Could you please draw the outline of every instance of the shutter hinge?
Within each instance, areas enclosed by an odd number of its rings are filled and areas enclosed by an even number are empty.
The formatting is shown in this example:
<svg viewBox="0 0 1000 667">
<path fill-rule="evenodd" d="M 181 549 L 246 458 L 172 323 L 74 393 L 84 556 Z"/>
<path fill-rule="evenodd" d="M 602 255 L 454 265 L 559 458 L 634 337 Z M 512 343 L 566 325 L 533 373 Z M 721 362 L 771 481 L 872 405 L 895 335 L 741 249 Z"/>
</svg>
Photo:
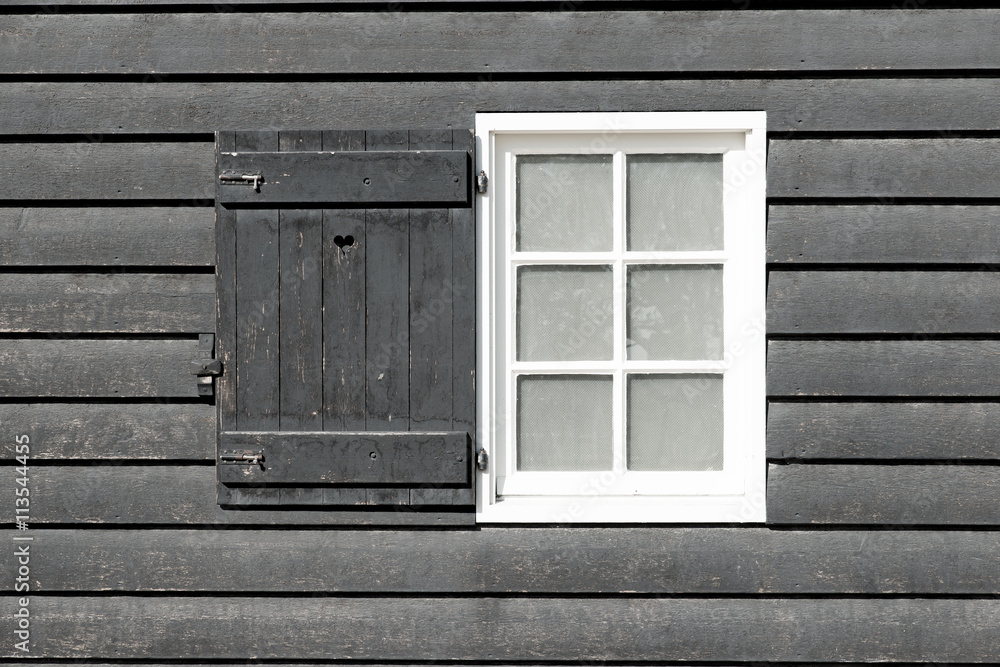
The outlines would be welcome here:
<svg viewBox="0 0 1000 667">
<path fill-rule="evenodd" d="M 477 193 L 481 194 L 485 194 L 487 192 L 489 179 L 484 171 L 480 171 L 477 177 Z"/>
<path fill-rule="evenodd" d="M 488 456 L 486 451 L 483 447 L 477 451 L 476 458 L 476 466 L 478 470 L 482 471 L 486 471 L 488 468 Z"/>
<path fill-rule="evenodd" d="M 239 465 L 260 465 L 263 469 L 264 455 L 264 450 L 224 450 L 220 451 L 220 464 Z"/>
<path fill-rule="evenodd" d="M 212 396 L 214 392 L 213 377 L 221 375 L 223 371 L 222 361 L 214 358 L 214 334 L 200 334 L 199 339 L 199 351 L 201 359 L 193 361 L 191 373 L 196 376 L 196 382 L 199 396 Z"/>
<path fill-rule="evenodd" d="M 222 184 L 233 185 L 248 185 L 253 187 L 255 191 L 260 192 L 260 186 L 264 181 L 262 173 L 246 174 L 238 171 L 228 170 L 224 170 L 219 174 L 219 179 Z"/>
</svg>

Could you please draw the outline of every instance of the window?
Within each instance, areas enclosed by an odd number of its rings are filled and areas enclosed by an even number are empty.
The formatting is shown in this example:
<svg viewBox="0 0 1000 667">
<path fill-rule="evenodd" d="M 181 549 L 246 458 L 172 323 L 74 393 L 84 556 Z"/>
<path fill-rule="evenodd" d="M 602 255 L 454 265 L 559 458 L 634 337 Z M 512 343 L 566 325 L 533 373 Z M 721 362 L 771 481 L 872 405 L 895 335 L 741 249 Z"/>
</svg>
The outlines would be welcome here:
<svg viewBox="0 0 1000 667">
<path fill-rule="evenodd" d="M 761 112 L 706 113 L 481 114 L 476 117 L 478 168 L 490 178 L 487 194 L 479 200 L 479 440 L 490 460 L 478 481 L 477 517 L 484 522 L 735 522 L 764 520 L 765 113 Z"/>
</svg>

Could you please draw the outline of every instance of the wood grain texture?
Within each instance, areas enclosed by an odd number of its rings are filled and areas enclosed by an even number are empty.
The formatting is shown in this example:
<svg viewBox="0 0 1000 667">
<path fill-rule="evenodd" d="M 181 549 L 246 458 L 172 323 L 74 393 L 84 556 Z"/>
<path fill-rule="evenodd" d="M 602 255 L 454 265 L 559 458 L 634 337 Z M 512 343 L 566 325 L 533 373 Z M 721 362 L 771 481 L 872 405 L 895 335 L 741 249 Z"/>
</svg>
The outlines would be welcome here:
<svg viewBox="0 0 1000 667">
<path fill-rule="evenodd" d="M 263 206 L 277 204 L 306 204 L 394 206 L 411 203 L 451 206 L 466 206 L 470 180 L 465 152 L 427 150 L 419 151 L 377 149 L 370 151 L 271 153 L 220 153 L 220 169 L 245 174 L 262 174 L 264 179 L 258 189 L 240 184 L 220 187 L 220 201 L 226 205 Z"/>
<path fill-rule="evenodd" d="M 196 340 L 133 340 L 10 339 L 0 341 L 0 397 L 197 397 L 195 378 L 191 373 L 191 363 L 200 358 Z"/>
<path fill-rule="evenodd" d="M 167 207 L 137 208 L 118 207 L 70 208 L 38 208 L 0 207 L 0 266 L 212 266 L 215 262 L 214 214 L 211 208 Z"/>
<path fill-rule="evenodd" d="M 230 449 L 264 451 L 263 465 L 233 465 L 222 463 L 219 467 L 219 481 L 228 484 L 256 485 L 265 484 L 367 484 L 376 486 L 397 485 L 469 485 L 471 453 L 468 446 L 468 434 L 461 432 L 293 432 L 239 432 L 219 434 L 220 452 Z"/>
<path fill-rule="evenodd" d="M 1000 273 L 986 269 L 977 271 L 771 271 L 768 276 L 767 299 L 767 331 L 771 334 L 860 334 L 873 333 L 990 334 L 1000 332 L 1000 322 L 995 315 L 1000 309 Z"/>
<path fill-rule="evenodd" d="M 969 198 L 997 197 L 997 186 L 992 176 L 1000 167 L 1000 139 L 898 139 L 772 140 L 769 146 L 768 195 L 774 197 L 865 197 L 882 199 L 883 205 L 895 198 L 913 197 L 934 198 L 960 197 Z"/>
<path fill-rule="evenodd" d="M 237 241 L 236 212 L 217 205 L 213 212 L 216 219 L 215 227 L 217 316 L 215 357 L 221 360 L 224 369 L 235 369 L 237 365 L 236 263 Z M 220 430 L 231 430 L 237 428 L 237 372 L 224 373 L 214 381 L 218 416 L 217 426 Z M 237 140 L 235 131 L 218 131 L 216 135 L 216 152 L 236 150 Z M 221 187 L 216 178 L 216 191 Z"/>
<path fill-rule="evenodd" d="M 507 526 L 464 531 L 375 531 L 145 530 L 71 529 L 39 531 L 39 557 L 31 563 L 31 590 L 48 593 L 64 591 L 291 593 L 430 594 L 448 593 L 617 594 L 637 591 L 660 594 L 960 594 L 993 595 L 1000 593 L 1000 534 L 992 531 L 789 531 L 754 528 L 613 527 L 609 528 L 522 528 Z M 14 580 L 17 563 L 11 557 L 0 562 L 0 571 Z M 14 530 L 1 532 L 9 542 Z M 231 572 L 244 572 L 249 576 L 233 577 Z"/>
<path fill-rule="evenodd" d="M 366 261 L 365 210 L 329 210 L 323 211 L 323 317 L 324 429 L 332 431 L 341 430 L 363 430 L 366 425 L 366 325 L 367 321 L 366 298 Z M 335 242 L 339 238 L 353 237 L 353 244 L 341 247 Z"/>
<path fill-rule="evenodd" d="M 174 73 L 375 73 L 408 72 L 489 74 L 511 72 L 715 72 L 889 70 L 990 70 L 1000 66 L 993 47 L 1000 24 L 1000 12 L 990 9 L 893 11 L 697 11 L 479 12 L 428 12 L 200 13 L 90 15 L 86 20 L 63 14 L 7 16 L 0 54 L 0 74 Z"/>
<path fill-rule="evenodd" d="M 845 464 L 809 465 L 771 465 L 768 470 L 767 501 L 767 520 L 769 524 L 879 524 L 902 525 L 999 525 L 1000 515 L 996 509 L 1000 503 L 1000 467 L 964 465 L 851 465 Z"/>
<path fill-rule="evenodd" d="M 525 662 L 557 660 L 644 661 L 945 661 L 958 654 L 967 662 L 989 662 L 1000 659 L 999 601 L 992 599 L 668 599 L 392 598 L 368 599 L 338 598 L 84 597 L 32 596 L 33 650 L 51 658 L 182 659 L 244 659 L 248 655 L 267 660 L 350 658 L 375 661 L 488 660 Z M 3 657 L 18 657 L 11 632 L 0 647 Z M 4 614 L 14 614 L 18 598 L 5 597 L 3 603 Z"/>
<path fill-rule="evenodd" d="M 769 207 L 767 237 L 768 261 L 774 263 L 903 263 L 908 264 L 931 263 L 1000 264 L 1000 206 L 935 205 L 855 205 L 829 206 L 773 205 Z"/>
<path fill-rule="evenodd" d="M 405 508 L 390 508 L 385 511 L 373 511 L 371 507 L 358 511 L 340 509 L 317 511 L 295 509 L 221 508 L 217 500 L 217 483 L 215 466 L 36 466 L 31 469 L 31 525 L 74 523 L 89 524 L 140 524 L 172 526 L 195 525 L 240 525 L 292 527 L 298 525 L 360 526 L 397 525 L 474 525 L 475 516 L 473 512 L 409 511 Z M 12 475 L 0 482 L 0 492 L 14 498 L 15 479 Z"/>
<path fill-rule="evenodd" d="M 189 204 L 209 205 L 214 197 L 214 161 L 212 145 L 208 143 L 18 143 L 0 144 L 0 182 L 4 183 L 2 198 L 6 200 L 70 200 L 83 199 L 106 200 L 179 200 Z"/>
<path fill-rule="evenodd" d="M 991 403 L 791 403 L 772 402 L 767 409 L 767 457 L 774 459 L 847 459 L 996 460 L 1000 457 L 1000 405 Z"/>
<path fill-rule="evenodd" d="M 773 396 L 1000 396 L 1000 342 L 989 340 L 937 340 L 831 341 L 826 340 L 794 341 L 783 340 L 768 342 L 767 375 L 767 393 Z"/>
<path fill-rule="evenodd" d="M 74 460 L 129 459 L 212 460 L 215 456 L 215 411 L 212 406 L 197 404 L 125 404 L 115 405 L 66 403 L 0 404 L 0 422 L 13 433 L 29 435 L 31 442 L 30 458 L 38 460 L 70 459 Z M 13 458 L 13 444 L 3 456 Z"/>
<path fill-rule="evenodd" d="M 4 113 L 0 118 L 0 133 L 58 132 L 96 134 L 127 132 L 213 132 L 221 128 L 273 127 L 279 129 L 349 127 L 473 128 L 476 111 L 509 112 L 554 111 L 637 111 L 766 110 L 770 132 L 809 131 L 979 131 L 1000 129 L 1000 120 L 993 110 L 1000 106 L 1000 81 L 994 78 L 754 79 L 602 80 L 598 73 L 591 80 L 475 81 L 220 82 L 94 83 L 80 82 L 4 83 Z M 326 146 L 325 150 L 359 150 L 355 148 Z"/>
<path fill-rule="evenodd" d="M 409 430 L 409 389 L 409 210 L 369 209 L 366 213 L 366 249 L 365 270 L 367 323 L 366 328 L 366 363 L 365 367 L 366 387 L 366 429 L 371 430 Z"/>
<path fill-rule="evenodd" d="M 24 332 L 197 333 L 209 333 L 215 331 L 215 276 L 200 274 L 56 274 L 0 274 L 0 332 Z"/>
</svg>

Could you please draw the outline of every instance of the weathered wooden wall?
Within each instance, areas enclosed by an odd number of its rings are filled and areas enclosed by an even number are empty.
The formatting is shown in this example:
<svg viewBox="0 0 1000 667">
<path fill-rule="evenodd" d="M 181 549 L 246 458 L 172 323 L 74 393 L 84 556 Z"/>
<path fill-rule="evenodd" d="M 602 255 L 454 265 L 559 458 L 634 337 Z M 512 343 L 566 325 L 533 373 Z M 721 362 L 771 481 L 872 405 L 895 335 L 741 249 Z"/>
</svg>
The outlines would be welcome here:
<svg viewBox="0 0 1000 667">
<path fill-rule="evenodd" d="M 180 664 L 389 662 L 554 663 L 979 662 L 1000 661 L 1000 404 L 1000 180 L 1000 9 L 942 9 L 813 9 L 712 1 L 664 10 L 662 3 L 344 4 L 256 2 L 222 6 L 205 1 L 56 0 L 43 7 L 11 0 L 0 14 L 0 430 L 10 471 L 0 481 L 8 513 L 14 509 L 13 437 L 31 435 L 31 531 L 18 532 L 7 522 L 4 539 L 32 534 L 31 658 Z M 215 499 L 215 408 L 197 397 L 187 363 L 196 356 L 197 336 L 214 328 L 214 133 L 222 129 L 469 128 L 478 111 L 574 111 L 766 110 L 769 124 L 768 305 L 768 526 L 471 527 L 457 514 L 430 516 L 436 527 L 369 527 L 360 511 L 221 510 Z M 2 561 L 5 618 L 15 611 L 16 560 Z M 2 658 L 23 659 L 7 629 L 0 637 Z"/>
</svg>

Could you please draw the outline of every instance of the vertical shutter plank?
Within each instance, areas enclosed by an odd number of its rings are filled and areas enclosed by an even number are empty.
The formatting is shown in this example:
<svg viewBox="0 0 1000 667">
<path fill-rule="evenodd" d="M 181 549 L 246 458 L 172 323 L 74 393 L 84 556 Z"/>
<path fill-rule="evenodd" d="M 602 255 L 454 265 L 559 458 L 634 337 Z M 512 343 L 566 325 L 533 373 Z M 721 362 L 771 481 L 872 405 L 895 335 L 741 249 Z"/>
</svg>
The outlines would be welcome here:
<svg viewBox="0 0 1000 667">
<path fill-rule="evenodd" d="M 323 212 L 324 332 L 324 430 L 365 430 L 365 354 L 366 326 L 365 291 L 366 263 L 365 216 L 364 210 L 330 209 Z M 363 151 L 365 147 L 365 132 L 361 130 L 351 131 L 323 131 L 323 151 Z M 364 492 L 360 489 L 360 497 L 328 499 L 342 501 L 346 504 L 364 504 Z M 353 237 L 353 244 L 343 249 L 335 243 L 336 236 Z"/>
<path fill-rule="evenodd" d="M 323 211 L 323 337 L 324 431 L 360 431 L 365 429 L 366 327 L 366 258 L 365 211 L 356 209 L 331 209 Z M 342 248 L 335 244 L 336 236 L 353 238 L 353 245 Z"/>
<path fill-rule="evenodd" d="M 476 301 L 476 238 L 475 207 L 451 209 L 453 261 L 452 292 L 453 324 L 453 377 L 452 381 L 453 403 L 452 430 L 466 431 L 475 439 L 476 391 L 476 326 L 477 322 Z M 453 149 L 472 151 L 474 147 L 474 133 L 469 130 L 454 130 Z"/>
<path fill-rule="evenodd" d="M 410 265 L 409 269 L 410 299 L 410 410 L 411 430 L 444 430 L 452 428 L 452 309 L 451 304 L 452 250 L 451 216 L 448 209 L 411 209 L 410 214 Z M 450 150 L 452 146 L 452 131 L 410 131 L 408 147 L 412 150 Z"/>
<path fill-rule="evenodd" d="M 237 362 L 237 427 L 242 430 L 274 429 L 278 427 L 279 396 L 279 339 L 278 335 L 279 279 L 278 216 L 277 210 L 239 210 L 236 215 L 237 245 L 236 262 Z M 242 151 L 276 151 L 279 145 L 276 132 L 239 132 L 236 136 L 236 149 Z"/>
<path fill-rule="evenodd" d="M 217 206 L 216 235 L 216 280 L 217 310 L 216 355 L 222 362 L 224 369 L 236 369 L 236 272 L 235 268 L 236 250 L 236 212 Z M 224 377 L 215 382 L 219 415 L 218 430 L 236 429 L 237 398 L 236 385 L 232 378 Z M 236 151 L 236 132 L 218 132 L 217 151 Z"/>
<path fill-rule="evenodd" d="M 323 422 L 323 383 L 322 372 L 323 350 L 322 319 L 322 210 L 281 210 L 279 216 L 280 307 L 279 312 L 280 413 L 279 426 L 282 430 L 321 430 Z M 279 151 L 318 151 L 322 149 L 322 134 L 318 132 L 280 132 L 279 137 Z"/>
<path fill-rule="evenodd" d="M 368 430 L 409 430 L 409 424 L 409 218 L 408 211 L 396 209 L 369 209 L 366 213 L 366 282 L 367 304 L 366 375 L 366 426 Z M 366 132 L 366 150 L 395 150 L 408 148 L 408 132 L 404 130 L 375 130 Z"/>
<path fill-rule="evenodd" d="M 409 325 L 408 211 L 392 209 L 369 209 L 366 214 L 366 279 L 367 313 L 366 348 L 366 429 L 371 430 L 408 430 L 409 396 Z"/>
</svg>

